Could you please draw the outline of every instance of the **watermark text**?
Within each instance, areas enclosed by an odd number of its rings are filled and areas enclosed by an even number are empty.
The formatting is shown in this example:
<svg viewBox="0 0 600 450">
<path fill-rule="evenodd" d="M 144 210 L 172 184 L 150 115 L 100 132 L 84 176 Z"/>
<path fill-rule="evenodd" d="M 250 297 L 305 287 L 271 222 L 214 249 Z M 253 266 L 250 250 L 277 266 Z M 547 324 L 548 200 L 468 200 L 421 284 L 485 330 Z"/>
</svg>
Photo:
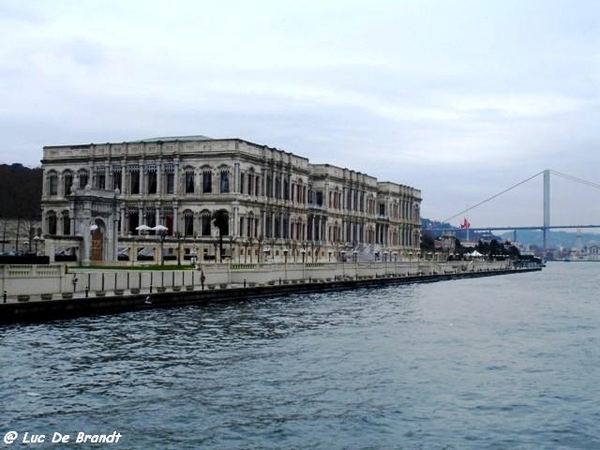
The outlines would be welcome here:
<svg viewBox="0 0 600 450">
<path fill-rule="evenodd" d="M 114 431 L 110 434 L 89 434 L 83 431 L 72 434 L 61 433 L 56 431 L 50 434 L 41 434 L 28 431 L 23 432 L 9 431 L 4 434 L 3 439 L 4 444 L 10 445 L 15 443 L 20 444 L 32 445 L 43 444 L 82 444 L 86 443 L 99 444 L 117 444 L 122 437 L 120 432 Z"/>
</svg>

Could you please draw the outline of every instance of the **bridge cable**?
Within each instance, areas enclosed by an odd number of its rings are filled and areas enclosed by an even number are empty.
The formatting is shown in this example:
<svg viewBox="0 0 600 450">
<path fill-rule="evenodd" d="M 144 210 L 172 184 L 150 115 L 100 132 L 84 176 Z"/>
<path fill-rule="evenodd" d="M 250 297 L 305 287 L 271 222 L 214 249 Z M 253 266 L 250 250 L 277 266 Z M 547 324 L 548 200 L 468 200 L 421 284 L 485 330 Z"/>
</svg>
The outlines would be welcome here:
<svg viewBox="0 0 600 450">
<path fill-rule="evenodd" d="M 600 184 L 584 180 L 568 175 L 552 170 L 551 169 L 551 173 L 562 178 L 592 187 L 597 188 L 595 189 L 600 189 Z"/>
<path fill-rule="evenodd" d="M 453 219 L 468 212 L 469 211 L 482 205 L 500 196 L 521 185 L 537 177 L 545 172 L 544 170 L 506 189 L 478 203 L 446 219 L 441 222 L 448 222 Z"/>
</svg>

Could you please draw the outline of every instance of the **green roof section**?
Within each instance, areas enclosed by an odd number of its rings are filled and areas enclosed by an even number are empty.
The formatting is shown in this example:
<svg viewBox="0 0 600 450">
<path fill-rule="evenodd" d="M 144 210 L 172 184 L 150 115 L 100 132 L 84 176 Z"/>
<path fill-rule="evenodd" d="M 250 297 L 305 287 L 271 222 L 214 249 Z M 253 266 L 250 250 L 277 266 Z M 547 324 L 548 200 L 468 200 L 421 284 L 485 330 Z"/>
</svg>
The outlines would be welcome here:
<svg viewBox="0 0 600 450">
<path fill-rule="evenodd" d="M 214 140 L 211 138 L 206 136 L 200 135 L 193 135 L 191 136 L 178 136 L 158 137 L 138 140 L 136 141 L 132 141 L 130 142 L 141 143 L 161 142 L 176 141 L 201 141 Z"/>
</svg>

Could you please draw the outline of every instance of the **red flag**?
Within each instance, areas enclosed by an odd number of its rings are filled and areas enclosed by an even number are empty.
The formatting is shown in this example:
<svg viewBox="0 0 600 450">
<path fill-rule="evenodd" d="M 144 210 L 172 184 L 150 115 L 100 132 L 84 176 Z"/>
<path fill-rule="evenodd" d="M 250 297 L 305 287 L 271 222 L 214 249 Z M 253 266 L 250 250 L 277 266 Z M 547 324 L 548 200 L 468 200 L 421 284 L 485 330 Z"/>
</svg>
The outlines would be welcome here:
<svg viewBox="0 0 600 450">
<path fill-rule="evenodd" d="M 470 223 L 466 217 L 465 217 L 463 221 L 460 225 L 460 228 L 463 229 L 469 229 L 470 227 Z"/>
</svg>

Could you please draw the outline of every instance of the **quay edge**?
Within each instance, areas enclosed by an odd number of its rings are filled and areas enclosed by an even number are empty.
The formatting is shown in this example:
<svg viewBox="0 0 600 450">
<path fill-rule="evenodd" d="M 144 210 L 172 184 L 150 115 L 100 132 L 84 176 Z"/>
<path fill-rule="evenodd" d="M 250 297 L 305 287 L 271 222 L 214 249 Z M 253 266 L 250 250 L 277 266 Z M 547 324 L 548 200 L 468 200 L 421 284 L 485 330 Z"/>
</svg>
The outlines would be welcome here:
<svg viewBox="0 0 600 450">
<path fill-rule="evenodd" d="M 416 283 L 425 283 L 458 279 L 482 277 L 541 271 L 542 267 L 529 267 L 531 268 L 503 269 L 476 272 L 424 275 L 412 275 L 396 277 L 382 277 L 374 278 L 288 284 L 265 285 L 248 287 L 231 287 L 223 289 L 205 290 L 199 289 L 188 291 L 152 293 L 146 292 L 133 295 L 110 295 L 98 297 L 46 300 L 0 304 L 0 324 L 39 323 L 47 321 L 127 312 L 159 308 L 165 308 L 190 305 L 200 305 L 213 302 L 242 301 L 283 296 L 347 290 L 359 288 L 376 288 L 389 285 L 400 285 Z"/>
</svg>

